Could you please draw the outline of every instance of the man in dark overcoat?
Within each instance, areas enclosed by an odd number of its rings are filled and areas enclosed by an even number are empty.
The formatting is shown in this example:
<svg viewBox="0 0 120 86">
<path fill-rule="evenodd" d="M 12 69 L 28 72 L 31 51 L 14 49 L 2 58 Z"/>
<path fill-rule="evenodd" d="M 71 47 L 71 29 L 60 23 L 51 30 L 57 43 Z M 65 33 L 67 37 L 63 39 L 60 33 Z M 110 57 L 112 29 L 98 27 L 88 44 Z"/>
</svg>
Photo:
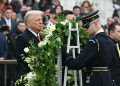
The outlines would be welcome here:
<svg viewBox="0 0 120 86">
<path fill-rule="evenodd" d="M 24 48 L 29 47 L 30 43 L 29 45 L 29 41 L 34 39 L 34 44 L 36 44 L 42 41 L 44 37 L 38 33 L 41 31 L 39 30 L 43 29 L 43 25 L 42 20 L 43 18 L 41 16 L 41 11 L 30 11 L 28 12 L 27 12 L 24 18 L 25 26 L 26 24 L 27 28 L 22 34 L 18 35 L 16 40 L 15 43 L 15 47 L 16 57 L 18 65 L 15 79 L 17 80 L 18 79 L 22 76 L 20 75 L 23 75 L 29 72 L 30 72 L 30 68 L 29 68 L 27 63 L 25 61 L 24 63 L 24 58 L 23 60 L 21 54 L 24 54 L 25 57 L 29 56 L 28 55 L 24 50 Z M 22 84 L 16 85 L 19 86 L 24 86 L 23 82 Z"/>
<path fill-rule="evenodd" d="M 109 67 L 113 82 L 115 85 L 116 86 L 120 86 L 120 53 L 119 49 L 120 41 L 120 23 L 116 22 L 115 22 L 111 24 L 110 25 L 108 29 L 108 34 L 112 41 L 114 45 L 114 55 L 112 59 L 111 63 Z"/>
</svg>

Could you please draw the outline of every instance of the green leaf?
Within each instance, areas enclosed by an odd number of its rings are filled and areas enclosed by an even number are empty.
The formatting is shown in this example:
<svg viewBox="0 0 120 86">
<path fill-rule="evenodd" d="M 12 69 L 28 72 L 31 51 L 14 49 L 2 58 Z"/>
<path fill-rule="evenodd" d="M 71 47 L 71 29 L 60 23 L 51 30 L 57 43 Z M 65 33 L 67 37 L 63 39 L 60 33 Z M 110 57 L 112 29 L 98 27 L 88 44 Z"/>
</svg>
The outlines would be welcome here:
<svg viewBox="0 0 120 86">
<path fill-rule="evenodd" d="M 67 28 L 65 31 L 65 36 L 68 36 L 69 34 L 69 30 Z"/>
<path fill-rule="evenodd" d="M 59 36 L 56 40 L 56 41 L 61 42 L 61 38 Z"/>
</svg>

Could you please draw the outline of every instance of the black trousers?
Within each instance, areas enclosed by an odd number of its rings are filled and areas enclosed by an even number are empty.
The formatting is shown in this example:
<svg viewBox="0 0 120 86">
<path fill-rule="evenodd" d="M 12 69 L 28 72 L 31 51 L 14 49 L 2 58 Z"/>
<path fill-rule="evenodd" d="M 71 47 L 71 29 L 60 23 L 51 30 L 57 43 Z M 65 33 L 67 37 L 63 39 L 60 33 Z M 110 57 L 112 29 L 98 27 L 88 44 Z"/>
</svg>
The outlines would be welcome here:
<svg viewBox="0 0 120 86">
<path fill-rule="evenodd" d="M 0 86 L 4 86 L 4 80 L 2 75 L 0 78 Z"/>
</svg>

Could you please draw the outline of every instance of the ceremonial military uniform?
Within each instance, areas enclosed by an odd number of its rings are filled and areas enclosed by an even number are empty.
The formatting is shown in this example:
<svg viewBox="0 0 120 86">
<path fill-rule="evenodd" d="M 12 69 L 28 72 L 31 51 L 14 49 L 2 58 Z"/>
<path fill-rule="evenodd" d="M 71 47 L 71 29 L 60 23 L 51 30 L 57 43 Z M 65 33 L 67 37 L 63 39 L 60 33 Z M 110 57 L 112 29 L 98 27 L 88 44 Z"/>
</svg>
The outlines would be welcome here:
<svg viewBox="0 0 120 86">
<path fill-rule="evenodd" d="M 98 30 L 95 34 L 94 37 L 89 40 L 84 48 L 84 49 L 76 58 L 75 60 L 72 56 L 67 55 L 66 58 L 66 62 L 65 62 L 68 67 L 69 68 L 75 70 L 79 70 L 83 68 L 84 67 L 85 67 L 85 71 L 84 78 L 85 78 L 84 82 L 84 86 L 113 86 L 112 81 L 110 74 L 110 72 L 108 70 L 108 66 L 109 66 L 113 56 L 114 48 L 113 44 L 110 38 L 104 33 L 103 29 Z M 86 26 L 90 24 L 89 23 L 93 20 L 98 18 L 99 17 L 97 13 L 99 12 L 97 11 L 89 15 L 82 18 L 81 20 L 83 20 L 83 24 L 85 24 L 82 26 Z"/>
</svg>

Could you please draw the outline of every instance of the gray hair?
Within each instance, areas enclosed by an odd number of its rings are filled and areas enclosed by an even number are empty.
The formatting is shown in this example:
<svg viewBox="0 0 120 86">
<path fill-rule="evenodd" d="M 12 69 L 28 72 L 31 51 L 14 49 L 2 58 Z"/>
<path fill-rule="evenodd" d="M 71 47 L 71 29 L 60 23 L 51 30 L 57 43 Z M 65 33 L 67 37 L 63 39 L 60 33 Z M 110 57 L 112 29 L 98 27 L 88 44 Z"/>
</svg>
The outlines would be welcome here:
<svg viewBox="0 0 120 86">
<path fill-rule="evenodd" d="M 32 11 L 28 11 L 25 16 L 24 19 L 25 24 L 27 27 L 27 22 L 28 22 L 32 21 L 33 17 L 33 15 L 38 14 L 42 15 L 43 13 L 44 15 L 44 12 L 35 10 L 30 10 Z"/>
</svg>

